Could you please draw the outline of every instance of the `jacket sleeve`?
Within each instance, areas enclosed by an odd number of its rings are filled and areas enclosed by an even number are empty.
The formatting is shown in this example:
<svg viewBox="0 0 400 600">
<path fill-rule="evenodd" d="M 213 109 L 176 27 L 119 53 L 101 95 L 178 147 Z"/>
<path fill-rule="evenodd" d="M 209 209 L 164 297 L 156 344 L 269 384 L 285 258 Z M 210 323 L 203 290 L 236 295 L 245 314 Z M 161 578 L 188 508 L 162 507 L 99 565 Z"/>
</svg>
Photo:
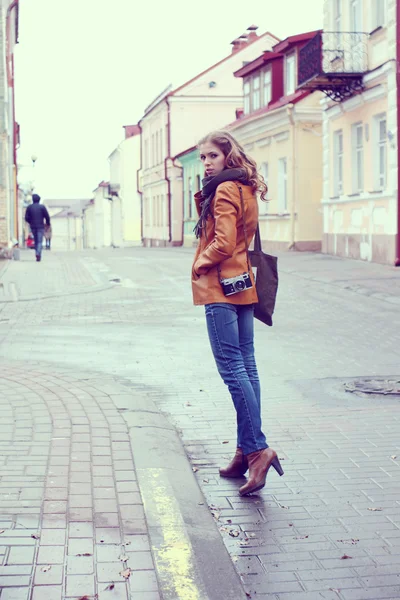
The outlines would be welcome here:
<svg viewBox="0 0 400 600">
<path fill-rule="evenodd" d="M 47 209 L 43 204 L 43 213 L 46 223 L 47 226 L 50 226 L 50 217 Z"/>
<path fill-rule="evenodd" d="M 25 221 L 28 223 L 30 223 L 30 211 L 31 213 L 30 209 L 30 205 L 29 205 L 26 210 L 25 215 Z"/>
<path fill-rule="evenodd" d="M 200 254 L 194 266 L 194 270 L 197 275 L 205 274 L 210 269 L 233 255 L 236 246 L 237 228 L 237 219 L 240 208 L 240 198 L 237 186 L 231 182 L 225 182 L 218 187 L 215 196 L 214 205 L 215 235 L 213 240 Z"/>
</svg>

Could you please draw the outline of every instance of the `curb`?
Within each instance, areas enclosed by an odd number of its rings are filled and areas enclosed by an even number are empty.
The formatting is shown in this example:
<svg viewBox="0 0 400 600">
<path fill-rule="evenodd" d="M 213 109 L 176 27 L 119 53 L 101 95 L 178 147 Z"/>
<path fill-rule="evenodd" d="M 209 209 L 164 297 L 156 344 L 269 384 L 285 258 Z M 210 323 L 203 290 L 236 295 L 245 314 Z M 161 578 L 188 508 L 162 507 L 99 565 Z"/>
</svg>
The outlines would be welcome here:
<svg viewBox="0 0 400 600">
<path fill-rule="evenodd" d="M 114 396 L 114 402 L 123 415 L 128 426 L 136 471 L 144 508 L 162 600 L 245 600 L 247 596 L 219 532 L 195 477 L 178 434 L 175 429 L 148 396 L 135 398 L 129 393 L 119 398 Z"/>
</svg>

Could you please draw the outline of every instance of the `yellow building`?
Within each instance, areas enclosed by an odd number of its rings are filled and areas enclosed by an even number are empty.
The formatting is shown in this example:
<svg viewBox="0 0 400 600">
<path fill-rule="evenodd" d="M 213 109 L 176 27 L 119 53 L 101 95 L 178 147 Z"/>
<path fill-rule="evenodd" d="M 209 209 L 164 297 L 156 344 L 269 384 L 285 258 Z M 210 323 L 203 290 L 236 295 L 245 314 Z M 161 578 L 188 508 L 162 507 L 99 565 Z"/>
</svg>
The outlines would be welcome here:
<svg viewBox="0 0 400 600">
<path fill-rule="evenodd" d="M 396 247 L 398 198 L 397 90 L 396 79 L 396 0 L 324 0 L 324 33 L 318 33 L 299 53 L 299 87 L 304 90 L 320 90 L 326 93 L 324 101 L 323 151 L 323 251 L 330 254 L 392 264 L 398 256 Z"/>
<path fill-rule="evenodd" d="M 272 250 L 294 249 L 315 251 L 321 249 L 322 217 L 320 204 L 322 192 L 322 110 L 320 106 L 321 95 L 297 90 L 297 75 L 298 55 L 301 49 L 317 32 L 312 32 L 289 37 L 275 45 L 271 52 L 266 52 L 237 71 L 234 75 L 243 78 L 244 108 L 243 116 L 227 127 L 256 161 L 269 189 L 267 203 L 260 201 L 259 206 L 261 236 L 265 248 Z"/>
</svg>

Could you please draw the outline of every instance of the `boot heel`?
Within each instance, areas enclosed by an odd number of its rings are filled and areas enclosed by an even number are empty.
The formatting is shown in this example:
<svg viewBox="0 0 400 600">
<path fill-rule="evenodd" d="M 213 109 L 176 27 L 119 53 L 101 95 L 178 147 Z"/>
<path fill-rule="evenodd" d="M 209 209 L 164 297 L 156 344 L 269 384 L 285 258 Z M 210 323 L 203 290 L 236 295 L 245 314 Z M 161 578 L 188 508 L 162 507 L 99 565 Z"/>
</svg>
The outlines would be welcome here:
<svg viewBox="0 0 400 600">
<path fill-rule="evenodd" d="M 280 476 L 284 475 L 284 472 L 281 465 L 278 457 L 275 457 L 271 463 L 274 468 L 276 471 Z"/>
</svg>

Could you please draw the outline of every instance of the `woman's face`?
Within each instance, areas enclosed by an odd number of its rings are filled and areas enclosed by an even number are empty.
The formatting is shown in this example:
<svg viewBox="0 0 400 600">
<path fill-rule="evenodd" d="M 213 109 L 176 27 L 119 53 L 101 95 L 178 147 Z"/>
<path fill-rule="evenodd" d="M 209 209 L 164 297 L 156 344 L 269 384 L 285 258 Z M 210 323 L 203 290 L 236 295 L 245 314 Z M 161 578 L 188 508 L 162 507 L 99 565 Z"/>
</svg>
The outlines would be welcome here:
<svg viewBox="0 0 400 600">
<path fill-rule="evenodd" d="M 222 172 L 225 168 L 225 156 L 221 150 L 215 145 L 210 142 L 206 142 L 200 145 L 199 149 L 200 153 L 200 158 L 204 166 L 205 170 L 205 174 L 208 176 L 215 176 Z"/>
</svg>

